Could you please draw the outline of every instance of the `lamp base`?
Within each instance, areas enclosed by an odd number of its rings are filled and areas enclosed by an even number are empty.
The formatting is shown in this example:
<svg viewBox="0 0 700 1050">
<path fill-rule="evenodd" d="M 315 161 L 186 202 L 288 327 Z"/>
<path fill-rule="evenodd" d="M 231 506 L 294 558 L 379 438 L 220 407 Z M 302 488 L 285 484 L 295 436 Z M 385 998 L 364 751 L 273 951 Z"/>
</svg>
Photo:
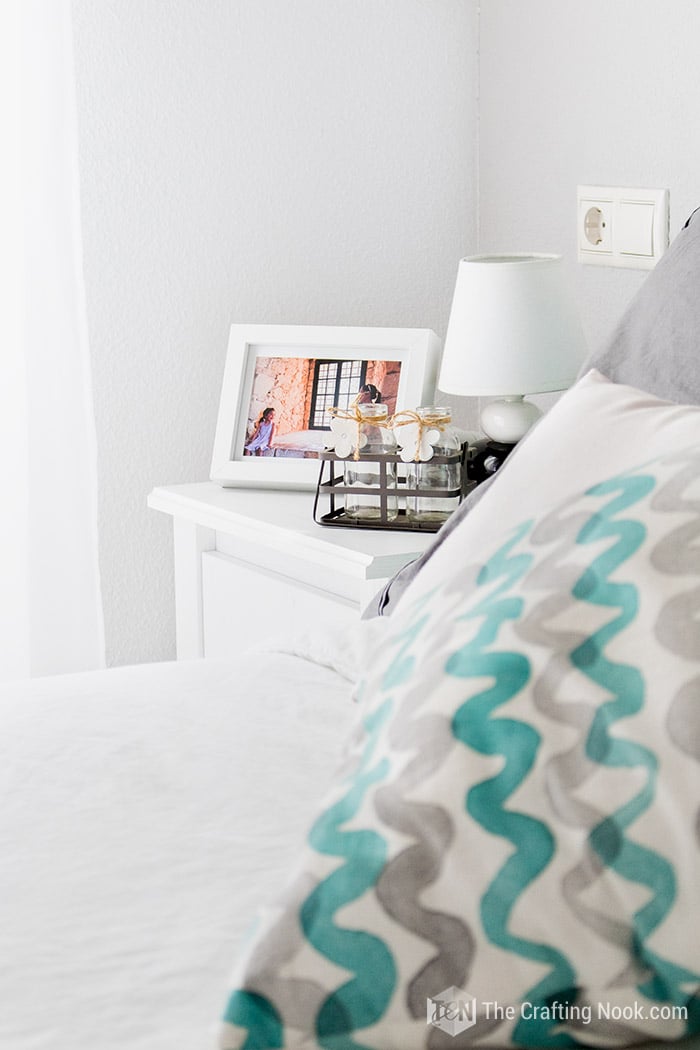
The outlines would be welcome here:
<svg viewBox="0 0 700 1050">
<path fill-rule="evenodd" d="M 467 475 L 468 479 L 478 485 L 492 476 L 501 466 L 515 445 L 508 443 L 501 443 L 490 441 L 483 442 L 478 452 L 467 461 Z"/>
<path fill-rule="evenodd" d="M 515 444 L 525 435 L 530 428 L 542 415 L 541 410 L 531 402 L 525 401 L 522 395 L 505 398 L 490 402 L 482 409 L 480 421 L 481 427 L 485 434 L 494 441 L 503 444 Z"/>
</svg>

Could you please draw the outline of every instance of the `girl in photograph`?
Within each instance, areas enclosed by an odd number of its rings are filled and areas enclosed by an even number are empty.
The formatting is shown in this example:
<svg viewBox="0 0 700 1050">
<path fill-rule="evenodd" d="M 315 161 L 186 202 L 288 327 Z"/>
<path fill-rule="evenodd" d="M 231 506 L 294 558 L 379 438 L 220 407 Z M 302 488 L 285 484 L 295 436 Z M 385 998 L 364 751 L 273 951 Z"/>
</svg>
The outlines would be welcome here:
<svg viewBox="0 0 700 1050">
<path fill-rule="evenodd" d="M 271 407 L 267 407 L 263 411 L 254 429 L 250 439 L 246 444 L 244 448 L 244 454 L 261 456 L 270 452 L 275 430 L 275 409 Z"/>
</svg>

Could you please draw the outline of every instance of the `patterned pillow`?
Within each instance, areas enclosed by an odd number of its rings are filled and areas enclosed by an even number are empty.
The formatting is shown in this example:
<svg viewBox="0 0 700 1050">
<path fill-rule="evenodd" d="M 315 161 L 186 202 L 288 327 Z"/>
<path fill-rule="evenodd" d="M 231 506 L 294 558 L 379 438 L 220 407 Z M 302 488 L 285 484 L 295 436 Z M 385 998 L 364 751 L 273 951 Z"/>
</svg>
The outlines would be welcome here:
<svg viewBox="0 0 700 1050">
<path fill-rule="evenodd" d="M 454 578 L 399 608 L 376 632 L 381 644 L 369 663 L 361 698 L 363 720 L 348 761 L 310 831 L 300 865 L 283 898 L 266 914 L 238 971 L 221 1038 L 222 1048 L 439 1048 L 480 1044 L 526 1046 L 625 1045 L 700 1031 L 699 845 L 700 751 L 700 450 L 692 448 L 612 478 L 505 534 L 480 564 L 455 570 Z"/>
</svg>

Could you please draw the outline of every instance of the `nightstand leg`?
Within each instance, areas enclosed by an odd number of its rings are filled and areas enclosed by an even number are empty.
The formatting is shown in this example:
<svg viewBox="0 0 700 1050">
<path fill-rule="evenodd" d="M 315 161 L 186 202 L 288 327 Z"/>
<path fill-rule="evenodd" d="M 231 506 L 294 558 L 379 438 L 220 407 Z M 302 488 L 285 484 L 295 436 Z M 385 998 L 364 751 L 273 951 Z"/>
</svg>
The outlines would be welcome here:
<svg viewBox="0 0 700 1050">
<path fill-rule="evenodd" d="M 216 549 L 216 531 L 186 520 L 175 518 L 173 522 L 176 620 L 176 647 L 178 660 L 204 657 L 203 600 L 202 583 L 202 553 Z"/>
</svg>

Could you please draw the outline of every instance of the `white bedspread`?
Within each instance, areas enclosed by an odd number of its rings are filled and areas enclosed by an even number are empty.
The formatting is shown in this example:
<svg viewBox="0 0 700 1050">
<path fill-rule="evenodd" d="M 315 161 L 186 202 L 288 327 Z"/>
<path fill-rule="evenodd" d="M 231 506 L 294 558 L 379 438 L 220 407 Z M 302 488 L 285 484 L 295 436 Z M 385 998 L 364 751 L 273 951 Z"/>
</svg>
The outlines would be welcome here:
<svg viewBox="0 0 700 1050">
<path fill-rule="evenodd" d="M 356 714 L 346 677 L 296 654 L 266 654 L 224 661 L 153 665 L 41 680 L 0 690 L 0 1050 L 205 1050 L 213 1046 L 238 945 L 258 905 L 272 895 L 286 875 L 315 804 L 337 764 L 340 746 Z"/>
</svg>

